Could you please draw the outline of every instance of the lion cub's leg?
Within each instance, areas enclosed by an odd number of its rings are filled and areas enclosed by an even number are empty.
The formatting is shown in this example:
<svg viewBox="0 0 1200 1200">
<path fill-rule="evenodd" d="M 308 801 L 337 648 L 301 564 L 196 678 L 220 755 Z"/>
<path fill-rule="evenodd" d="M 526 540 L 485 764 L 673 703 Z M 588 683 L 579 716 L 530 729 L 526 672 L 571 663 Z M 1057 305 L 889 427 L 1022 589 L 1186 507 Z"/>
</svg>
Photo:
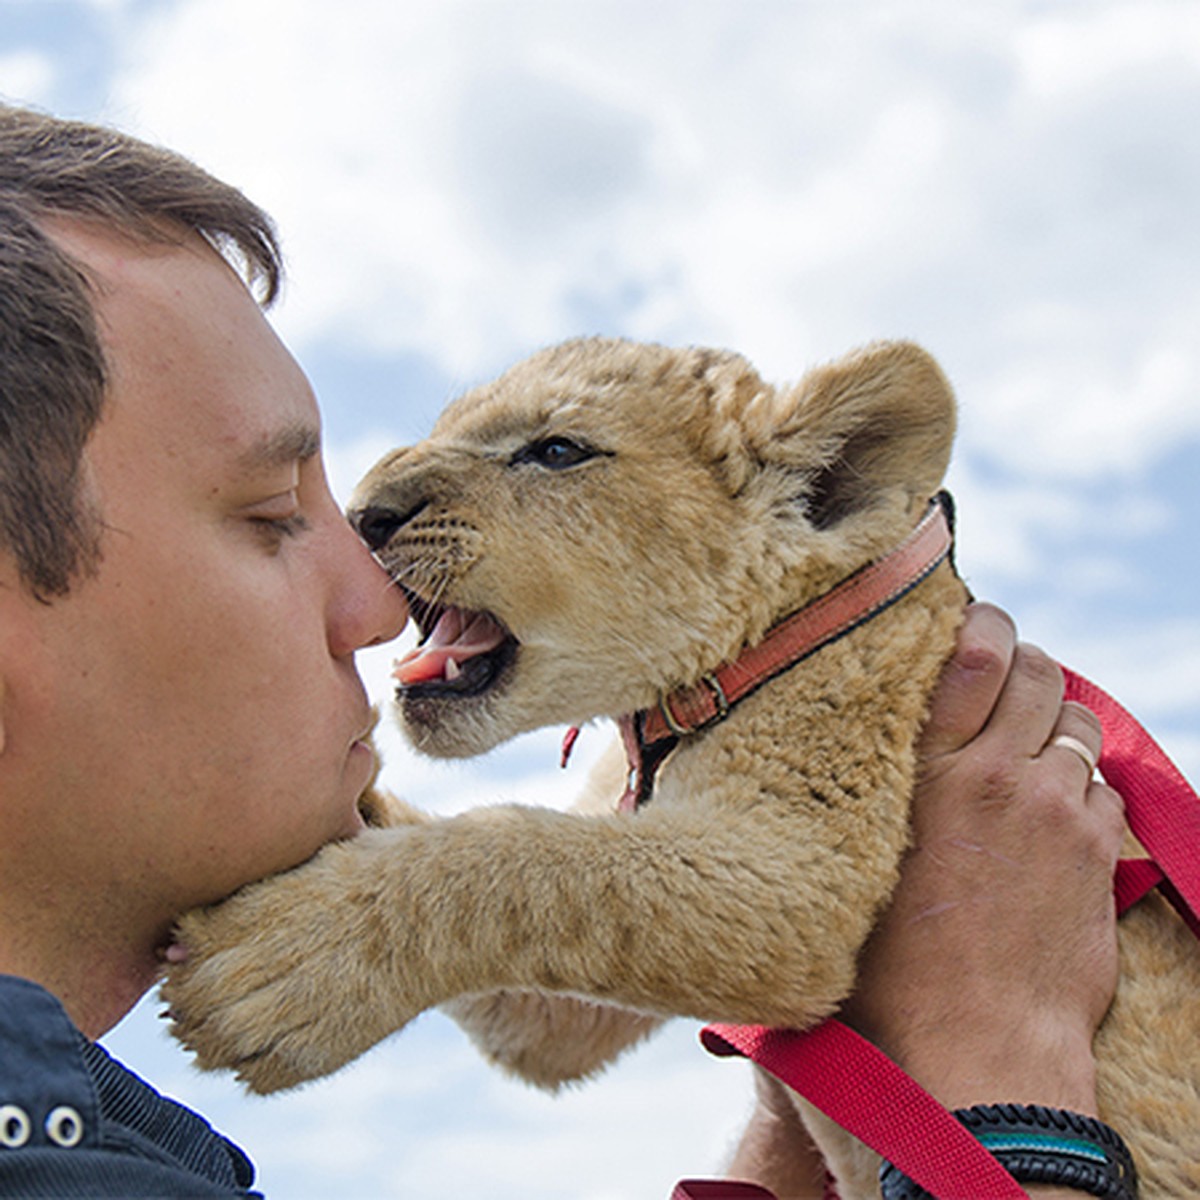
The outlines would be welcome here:
<svg viewBox="0 0 1200 1200">
<path fill-rule="evenodd" d="M 661 1025 L 663 1019 L 614 1006 L 563 995 L 528 991 L 499 991 L 461 998 L 443 1006 L 443 1010 L 460 1024 L 490 1062 L 534 1085 L 552 1090 L 595 1074 Z"/>
<path fill-rule="evenodd" d="M 620 1054 L 656 1030 L 663 1019 L 619 1007 L 560 994 L 506 990 L 461 997 L 441 1007 L 459 1024 L 489 1061 L 535 1085 L 550 1089 L 596 1074 Z M 626 767 L 620 743 L 615 739 L 590 772 L 583 791 L 571 811 L 596 815 L 612 812 L 622 789 Z"/>
<path fill-rule="evenodd" d="M 432 818 L 427 814 L 409 805 L 390 793 L 383 791 L 372 785 L 360 797 L 358 801 L 359 814 L 369 828 L 386 828 L 412 824 L 428 824 Z"/>
</svg>

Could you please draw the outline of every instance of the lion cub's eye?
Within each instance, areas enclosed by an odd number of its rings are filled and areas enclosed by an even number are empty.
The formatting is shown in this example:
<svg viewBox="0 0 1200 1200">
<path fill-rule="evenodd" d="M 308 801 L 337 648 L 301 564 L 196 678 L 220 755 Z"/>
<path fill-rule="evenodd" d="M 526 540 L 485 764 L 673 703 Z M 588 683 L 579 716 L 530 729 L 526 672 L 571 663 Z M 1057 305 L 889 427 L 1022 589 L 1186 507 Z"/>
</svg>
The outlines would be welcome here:
<svg viewBox="0 0 1200 1200">
<path fill-rule="evenodd" d="M 551 470 L 560 470 L 572 467 L 597 456 L 599 451 L 565 437 L 551 437 L 531 443 L 524 447 L 513 456 L 510 465 L 532 463 Z"/>
</svg>

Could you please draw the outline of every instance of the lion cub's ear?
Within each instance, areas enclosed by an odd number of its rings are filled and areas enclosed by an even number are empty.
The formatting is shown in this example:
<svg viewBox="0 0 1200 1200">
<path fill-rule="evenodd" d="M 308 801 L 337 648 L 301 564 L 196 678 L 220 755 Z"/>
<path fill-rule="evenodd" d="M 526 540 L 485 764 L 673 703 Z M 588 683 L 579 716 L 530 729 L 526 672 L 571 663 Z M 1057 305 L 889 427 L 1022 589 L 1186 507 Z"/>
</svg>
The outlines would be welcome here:
<svg viewBox="0 0 1200 1200">
<path fill-rule="evenodd" d="M 932 357 L 912 342 L 877 343 L 811 373 L 794 387 L 775 393 L 773 428 L 758 422 L 758 428 L 746 431 L 761 462 L 802 474 L 807 480 L 804 498 L 810 521 L 818 528 L 826 528 L 898 494 L 905 494 L 909 505 L 925 501 L 938 490 L 948 465 L 955 429 L 955 403 L 950 385 Z"/>
</svg>

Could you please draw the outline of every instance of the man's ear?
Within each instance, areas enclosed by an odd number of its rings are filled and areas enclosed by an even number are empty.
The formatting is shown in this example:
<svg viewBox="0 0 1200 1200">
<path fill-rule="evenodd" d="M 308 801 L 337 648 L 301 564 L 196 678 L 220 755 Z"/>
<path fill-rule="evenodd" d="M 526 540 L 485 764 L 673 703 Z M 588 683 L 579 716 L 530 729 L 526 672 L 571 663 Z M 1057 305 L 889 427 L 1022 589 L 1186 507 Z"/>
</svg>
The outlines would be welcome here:
<svg viewBox="0 0 1200 1200">
<path fill-rule="evenodd" d="M 779 393 L 774 428 L 753 430 L 756 454 L 764 463 L 790 470 L 805 478 L 802 499 L 812 525 L 823 530 L 902 493 L 910 510 L 929 499 L 939 489 L 949 462 L 956 421 L 953 391 L 931 355 L 910 342 L 875 343 L 841 360 L 813 371 L 793 388 Z"/>
</svg>

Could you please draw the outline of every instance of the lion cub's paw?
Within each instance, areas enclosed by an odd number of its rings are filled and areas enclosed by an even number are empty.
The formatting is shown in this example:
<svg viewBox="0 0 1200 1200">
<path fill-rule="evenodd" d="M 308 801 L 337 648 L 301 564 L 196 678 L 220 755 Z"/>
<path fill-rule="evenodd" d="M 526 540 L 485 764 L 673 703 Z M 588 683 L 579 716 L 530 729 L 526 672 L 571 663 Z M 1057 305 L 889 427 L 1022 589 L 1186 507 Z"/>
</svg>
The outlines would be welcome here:
<svg viewBox="0 0 1200 1200">
<path fill-rule="evenodd" d="M 177 928 L 179 951 L 168 956 L 168 973 L 161 992 L 170 1009 L 171 1033 L 196 1055 L 197 1064 L 205 1070 L 231 1069 L 252 1092 L 275 1092 L 333 1072 L 405 1023 L 425 1006 L 419 999 L 406 1006 L 403 983 L 376 958 L 370 970 L 364 963 L 362 871 L 370 869 L 359 840 L 327 847 L 310 863 L 242 890 L 221 904 L 184 915 Z"/>
<path fill-rule="evenodd" d="M 432 819 L 428 814 L 409 805 L 399 798 L 376 787 L 372 786 L 365 791 L 358 801 L 359 812 L 368 827 L 377 829 L 407 825 L 430 824 Z"/>
</svg>

